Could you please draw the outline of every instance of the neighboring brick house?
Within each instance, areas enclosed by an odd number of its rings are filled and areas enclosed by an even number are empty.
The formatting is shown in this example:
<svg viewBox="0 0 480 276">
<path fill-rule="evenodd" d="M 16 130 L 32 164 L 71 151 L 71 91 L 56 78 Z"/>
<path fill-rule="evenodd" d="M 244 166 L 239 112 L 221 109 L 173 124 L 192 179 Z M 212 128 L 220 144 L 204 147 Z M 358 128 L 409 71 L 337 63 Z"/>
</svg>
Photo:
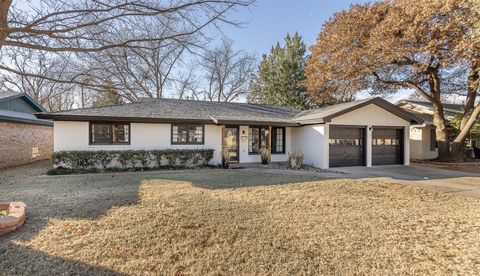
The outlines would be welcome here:
<svg viewBox="0 0 480 276">
<path fill-rule="evenodd" d="M 24 164 L 36 161 L 50 158 L 53 151 L 53 121 L 37 119 L 33 113 L 46 111 L 30 97 L 26 94 L 22 93 L 0 92 L 0 168 Z"/>
</svg>

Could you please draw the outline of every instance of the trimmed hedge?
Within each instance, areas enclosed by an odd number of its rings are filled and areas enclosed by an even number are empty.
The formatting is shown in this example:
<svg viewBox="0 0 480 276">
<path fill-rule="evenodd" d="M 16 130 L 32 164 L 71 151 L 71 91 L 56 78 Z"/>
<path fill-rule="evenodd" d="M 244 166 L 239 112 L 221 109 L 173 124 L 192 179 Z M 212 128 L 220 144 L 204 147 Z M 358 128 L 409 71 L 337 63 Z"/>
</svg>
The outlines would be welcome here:
<svg viewBox="0 0 480 276">
<path fill-rule="evenodd" d="M 100 169 L 105 170 L 147 169 L 156 168 L 174 168 L 197 167 L 206 166 L 212 160 L 214 151 L 213 149 L 167 149 L 163 150 L 135 150 L 113 151 L 105 151 L 101 150 L 95 151 L 62 151 L 53 153 L 52 157 L 55 167 L 61 167 L 65 169 L 79 170 L 96 170 Z"/>
</svg>

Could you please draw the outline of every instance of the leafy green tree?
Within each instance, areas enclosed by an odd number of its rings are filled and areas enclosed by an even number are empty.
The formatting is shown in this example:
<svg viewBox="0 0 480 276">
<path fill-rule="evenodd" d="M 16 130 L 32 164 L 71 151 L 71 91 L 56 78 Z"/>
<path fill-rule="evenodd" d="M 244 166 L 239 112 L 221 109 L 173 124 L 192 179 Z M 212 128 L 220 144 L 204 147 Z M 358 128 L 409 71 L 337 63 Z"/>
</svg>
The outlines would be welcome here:
<svg viewBox="0 0 480 276">
<path fill-rule="evenodd" d="M 304 71 L 306 58 L 306 46 L 299 34 L 295 33 L 293 36 L 287 35 L 285 38 L 285 45 L 281 46 L 278 42 L 270 51 L 269 55 L 264 54 L 258 69 L 258 73 L 255 77 L 254 81 L 250 84 L 250 93 L 247 100 L 251 103 L 271 104 L 289 106 L 297 109 L 304 110 L 310 108 L 313 104 L 312 98 L 309 96 L 303 83 L 305 79 Z"/>
</svg>

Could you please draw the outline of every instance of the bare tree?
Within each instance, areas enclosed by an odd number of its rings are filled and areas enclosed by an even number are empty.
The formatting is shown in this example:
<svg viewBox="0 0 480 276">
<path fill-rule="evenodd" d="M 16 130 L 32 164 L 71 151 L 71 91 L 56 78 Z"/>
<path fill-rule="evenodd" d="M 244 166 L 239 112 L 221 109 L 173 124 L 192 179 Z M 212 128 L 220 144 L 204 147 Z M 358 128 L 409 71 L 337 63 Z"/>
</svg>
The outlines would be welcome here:
<svg viewBox="0 0 480 276">
<path fill-rule="evenodd" d="M 94 84 L 85 81 L 86 77 L 80 74 L 65 79 L 52 76 L 47 76 L 34 72 L 17 70 L 8 63 L 6 57 L 12 54 L 12 49 L 28 49 L 59 54 L 67 52 L 84 53 L 91 53 L 120 48 L 130 48 L 147 49 L 151 47 L 147 44 L 153 41 L 161 41 L 165 43 L 180 40 L 184 37 L 200 32 L 210 25 L 220 23 L 237 24 L 227 18 L 228 12 L 237 7 L 250 5 L 253 0 L 186 0 L 164 1 L 142 0 L 111 0 L 107 1 L 93 0 L 74 1 L 60 0 L 39 0 L 35 7 L 27 7 L 11 0 L 0 0 L 0 47 L 1 53 L 0 70 L 24 76 L 42 78 L 55 82 L 88 85 Z M 161 19 L 158 28 L 169 30 L 168 34 L 151 37 L 145 37 L 142 32 L 136 32 L 138 19 L 157 17 Z M 127 30 L 128 35 L 121 35 Z"/>
<path fill-rule="evenodd" d="M 179 78 L 174 80 L 174 87 L 176 92 L 175 96 L 179 99 L 188 99 L 199 100 L 200 92 L 200 82 L 195 76 L 193 67 L 189 67 L 185 72 L 180 71 L 178 74 Z"/>
<path fill-rule="evenodd" d="M 19 74 L 2 74 L 0 77 L 0 89 L 5 90 L 14 91 L 20 93 L 26 93 L 49 111 L 55 111 L 69 109 L 74 105 L 74 88 L 72 84 L 54 82 L 45 78 L 35 77 L 29 77 Z M 63 59 L 53 58 L 44 52 L 36 53 L 30 49 L 16 49 L 15 54 L 10 61 L 11 67 L 18 71 L 23 73 L 29 70 L 36 74 L 48 77 L 61 77 L 65 75 L 68 67 L 68 61 Z"/>
<path fill-rule="evenodd" d="M 248 85 L 252 77 L 255 70 L 255 60 L 254 56 L 243 51 L 235 51 L 232 46 L 232 42 L 228 40 L 224 39 L 221 45 L 208 52 L 203 59 L 203 68 L 207 82 L 207 87 L 203 94 L 205 99 L 211 101 L 228 102 L 236 100 L 242 96 L 247 94 L 248 90 Z"/>
<path fill-rule="evenodd" d="M 181 64 L 185 54 L 194 53 L 200 47 L 196 45 L 201 39 L 197 33 L 174 41 L 162 41 L 154 40 L 144 43 L 148 47 L 142 48 L 121 48 L 109 49 L 101 53 L 88 54 L 85 63 L 86 69 L 92 77 L 92 81 L 103 83 L 103 79 L 109 79 L 116 88 L 116 91 L 123 97 L 130 101 L 135 101 L 139 98 L 146 97 L 155 98 L 162 98 L 166 87 L 173 85 L 174 80 L 172 74 Z M 170 30 L 157 28 L 160 24 L 161 18 L 156 17 L 152 19 L 139 21 L 139 26 L 136 31 L 144 33 L 144 37 L 148 37 L 153 38 L 166 35 Z"/>
</svg>

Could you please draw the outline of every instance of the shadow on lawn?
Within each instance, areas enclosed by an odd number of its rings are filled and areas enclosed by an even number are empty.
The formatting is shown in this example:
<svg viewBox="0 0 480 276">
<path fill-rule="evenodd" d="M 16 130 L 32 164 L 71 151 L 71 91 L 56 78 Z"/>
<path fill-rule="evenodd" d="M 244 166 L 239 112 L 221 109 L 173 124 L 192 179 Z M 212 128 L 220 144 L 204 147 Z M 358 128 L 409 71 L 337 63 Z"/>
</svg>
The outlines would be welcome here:
<svg viewBox="0 0 480 276">
<path fill-rule="evenodd" d="M 3 241 L 10 239 L 26 241 L 34 237 L 48 224 L 50 219 L 95 219 L 114 207 L 135 204 L 138 200 L 138 191 L 142 181 L 149 177 L 131 177 L 134 175 L 110 174 L 50 176 L 41 176 L 19 179 L 16 183 L 3 186 L 0 196 L 0 201 L 23 201 L 28 205 L 26 223 L 22 228 L 0 239 L 0 250 Z"/>
<path fill-rule="evenodd" d="M 240 170 L 233 170 L 213 169 L 211 170 L 204 170 L 200 173 L 194 173 L 166 174 L 160 178 L 168 180 L 186 181 L 197 187 L 209 189 L 220 189 L 243 188 L 259 186 L 280 185 L 323 180 L 323 178 L 319 176 L 307 175 L 295 175 L 287 173 L 275 173 L 255 172 Z"/>
<path fill-rule="evenodd" d="M 120 275 L 124 275 L 117 272 L 101 267 L 89 265 L 84 263 L 50 255 L 43 252 L 15 245 L 14 243 L 9 242 L 0 248 L 0 274 L 11 275 L 23 274 L 38 275 Z"/>
<path fill-rule="evenodd" d="M 286 184 L 302 182 L 317 181 L 322 178 L 314 176 L 307 176 L 253 172 L 239 170 L 203 169 L 202 170 L 162 171 L 139 172 L 133 173 L 107 173 L 76 175 L 52 176 L 41 176 L 21 178 L 14 183 L 3 186 L 0 196 L 0 201 L 23 201 L 29 206 L 27 213 L 27 221 L 22 228 L 0 239 L 0 247 L 5 239 L 16 239 L 26 241 L 32 238 L 46 226 L 50 219 L 95 219 L 114 207 L 136 204 L 139 199 L 139 187 L 144 181 L 157 179 L 161 181 L 186 181 L 197 187 L 209 189 L 243 188 L 257 186 Z"/>
<path fill-rule="evenodd" d="M 143 182 L 148 180 L 171 181 L 184 181 L 200 188 L 213 189 L 239 188 L 305 182 L 319 180 L 319 177 L 249 172 L 238 170 L 205 169 L 201 170 L 141 172 L 133 173 L 114 173 L 79 175 L 51 176 L 30 176 L 16 179 L 2 186 L 2 193 L 0 193 L 0 201 L 23 201 L 29 206 L 27 213 L 27 221 L 22 228 L 0 239 L 0 271 L 30 271 L 34 274 L 44 275 L 82 271 L 82 274 L 100 274 L 111 275 L 115 272 L 51 255 L 25 247 L 14 244 L 13 241 L 26 242 L 32 239 L 46 227 L 51 219 L 65 220 L 70 219 L 81 219 L 94 220 L 106 213 L 113 208 L 137 204 L 139 200 L 139 189 Z M 49 271 L 53 268 L 60 268 L 57 272 Z M 25 270 L 25 265 L 32 266 Z"/>
</svg>

